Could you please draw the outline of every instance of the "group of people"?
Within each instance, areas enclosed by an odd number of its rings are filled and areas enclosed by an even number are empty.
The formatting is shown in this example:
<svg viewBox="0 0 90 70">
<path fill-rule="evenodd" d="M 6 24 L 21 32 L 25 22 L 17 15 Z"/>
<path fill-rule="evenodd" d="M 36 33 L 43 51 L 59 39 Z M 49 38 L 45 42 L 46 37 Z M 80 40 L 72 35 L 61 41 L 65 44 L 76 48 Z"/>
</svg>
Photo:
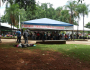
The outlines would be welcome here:
<svg viewBox="0 0 90 70">
<path fill-rule="evenodd" d="M 17 36 L 17 43 L 21 43 L 21 30 L 19 30 L 16 32 Z M 28 31 L 25 30 L 24 34 L 23 32 L 23 36 L 26 44 L 27 42 L 28 44 Z"/>
<path fill-rule="evenodd" d="M 29 32 L 25 30 L 23 33 L 23 37 L 25 41 L 25 43 L 28 43 L 28 38 L 29 38 L 33 40 L 44 40 L 42 41 L 47 40 L 66 40 L 71 39 L 71 41 L 73 37 L 71 33 L 71 35 L 62 33 L 62 34 L 58 32 L 37 32 L 31 31 L 33 32 L 27 33 Z M 20 30 L 16 32 L 17 36 L 17 42 L 20 43 L 21 41 L 21 30 Z"/>
<path fill-rule="evenodd" d="M 61 34 L 57 32 L 31 32 L 33 33 L 29 33 L 29 37 L 33 40 L 66 40 L 70 39 L 70 35 L 68 34 L 61 33 L 63 34 Z M 71 36 L 71 38 L 72 38 L 72 37 Z"/>
</svg>

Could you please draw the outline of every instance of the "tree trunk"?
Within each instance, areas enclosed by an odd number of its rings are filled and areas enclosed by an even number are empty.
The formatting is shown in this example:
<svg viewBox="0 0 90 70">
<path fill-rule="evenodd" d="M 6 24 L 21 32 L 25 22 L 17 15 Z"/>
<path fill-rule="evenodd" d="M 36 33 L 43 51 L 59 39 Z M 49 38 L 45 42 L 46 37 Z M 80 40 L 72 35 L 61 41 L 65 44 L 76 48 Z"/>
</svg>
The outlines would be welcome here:
<svg viewBox="0 0 90 70">
<path fill-rule="evenodd" d="M 73 12 L 71 8 L 71 24 L 73 24 Z M 74 42 L 74 28 L 72 31 L 73 40 Z"/>
<path fill-rule="evenodd" d="M 11 23 L 11 36 L 12 34 L 12 21 Z"/>
<path fill-rule="evenodd" d="M 83 12 L 83 40 L 84 38 L 84 10 Z"/>
<path fill-rule="evenodd" d="M 1 34 L 1 19 L 0 21 L 0 36 Z M 1 36 L 0 38 L 0 42 L 3 42 L 1 40 Z"/>
<path fill-rule="evenodd" d="M 78 20 L 77 29 L 77 40 L 78 38 L 78 30 L 79 22 L 79 18 L 78 16 Z"/>
</svg>

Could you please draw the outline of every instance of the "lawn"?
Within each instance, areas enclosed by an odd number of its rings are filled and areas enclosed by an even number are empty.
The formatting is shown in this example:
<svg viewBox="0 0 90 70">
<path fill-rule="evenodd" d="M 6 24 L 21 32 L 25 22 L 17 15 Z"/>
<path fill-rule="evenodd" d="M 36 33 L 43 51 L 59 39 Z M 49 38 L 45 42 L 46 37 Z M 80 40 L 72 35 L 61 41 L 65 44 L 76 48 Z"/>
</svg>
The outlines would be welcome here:
<svg viewBox="0 0 90 70">
<path fill-rule="evenodd" d="M 0 70 L 90 70 L 90 51 L 89 53 L 90 48 L 89 45 L 80 45 L 70 44 L 72 45 L 62 44 L 63 45 L 59 44 L 54 44 L 50 45 L 42 44 L 36 44 L 36 46 L 35 47 L 19 48 L 13 46 L 17 43 L 6 44 L 4 43 L 5 44 L 0 44 Z"/>
<path fill-rule="evenodd" d="M 62 53 L 67 56 L 70 57 L 79 59 L 85 61 L 90 61 L 90 46 L 89 45 L 85 45 L 77 44 L 79 45 L 73 44 L 69 45 L 71 44 L 67 44 L 59 45 L 61 44 L 55 45 L 56 44 L 51 45 L 47 45 L 43 44 L 45 45 L 41 44 L 39 44 L 35 47 L 29 47 L 29 49 L 36 49 L 45 50 L 49 50 L 58 52 Z"/>
<path fill-rule="evenodd" d="M 50 51 L 59 52 L 63 54 L 67 57 L 69 57 L 82 60 L 83 61 L 90 61 L 90 46 L 89 45 L 85 45 L 77 44 L 79 45 L 73 44 L 53 44 L 49 45 L 43 44 L 36 44 L 36 46 L 35 47 L 21 48 L 19 49 L 28 49 L 33 51 L 35 49 L 45 50 L 49 51 L 50 49 Z M 0 45 L 0 48 L 3 48 L 1 47 L 6 48 L 15 48 L 12 46 L 16 44 L 15 43 L 13 44 L 4 44 Z"/>
</svg>

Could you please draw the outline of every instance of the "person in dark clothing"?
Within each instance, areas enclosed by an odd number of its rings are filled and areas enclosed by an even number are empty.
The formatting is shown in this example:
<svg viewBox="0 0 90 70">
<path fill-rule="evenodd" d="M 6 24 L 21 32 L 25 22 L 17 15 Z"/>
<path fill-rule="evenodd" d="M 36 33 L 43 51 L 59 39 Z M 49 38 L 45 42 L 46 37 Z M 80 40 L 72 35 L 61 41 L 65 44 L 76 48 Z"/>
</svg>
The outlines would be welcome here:
<svg viewBox="0 0 90 70">
<path fill-rule="evenodd" d="M 16 32 L 17 36 L 17 42 L 20 43 L 21 41 L 21 30 L 20 30 Z"/>
<path fill-rule="evenodd" d="M 70 37 L 72 41 L 72 33 L 70 36 Z"/>
<path fill-rule="evenodd" d="M 24 34 L 25 43 L 28 43 L 28 31 L 25 31 Z"/>
<path fill-rule="evenodd" d="M 60 41 L 62 37 L 62 34 L 60 34 Z"/>
<path fill-rule="evenodd" d="M 40 40 L 42 40 L 42 33 L 40 33 Z"/>
<path fill-rule="evenodd" d="M 38 41 L 40 37 L 40 33 L 38 31 L 37 35 L 37 39 Z"/>
<path fill-rule="evenodd" d="M 43 31 L 42 37 L 42 41 L 45 41 L 45 33 Z"/>
<path fill-rule="evenodd" d="M 50 35 L 51 40 L 53 40 L 53 36 L 51 32 L 51 37 Z"/>
<path fill-rule="evenodd" d="M 68 40 L 68 37 L 66 33 L 65 36 L 65 40 Z"/>
</svg>

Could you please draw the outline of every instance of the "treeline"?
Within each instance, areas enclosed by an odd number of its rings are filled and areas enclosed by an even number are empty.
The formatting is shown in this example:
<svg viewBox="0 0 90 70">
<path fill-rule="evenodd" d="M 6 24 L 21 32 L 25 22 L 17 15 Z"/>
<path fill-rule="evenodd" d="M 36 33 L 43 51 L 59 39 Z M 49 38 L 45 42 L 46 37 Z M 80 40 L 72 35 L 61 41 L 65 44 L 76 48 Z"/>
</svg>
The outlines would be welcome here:
<svg viewBox="0 0 90 70">
<path fill-rule="evenodd" d="M 88 15 L 89 9 L 88 10 L 89 5 L 84 4 L 86 3 L 82 4 L 78 3 L 78 1 L 68 1 L 66 6 L 65 4 L 63 7 L 58 7 L 55 9 L 53 8 L 53 4 L 47 3 L 40 3 L 42 4 L 38 3 L 40 2 L 36 3 L 35 0 L 8 0 L 6 7 L 5 14 L 2 18 L 1 18 L 3 22 L 7 22 L 14 25 L 18 25 L 19 19 L 19 14 L 21 19 L 20 20 L 21 22 L 27 20 L 37 19 L 42 18 L 47 18 L 54 19 L 60 21 L 69 23 L 74 24 L 78 25 L 76 24 L 78 24 L 77 21 L 78 23 L 77 19 L 80 19 L 80 15 L 83 15 L 84 18 L 84 15 Z M 8 4 L 9 2 L 10 6 L 8 8 Z M 3 0 L 4 3 L 5 0 Z"/>
</svg>

